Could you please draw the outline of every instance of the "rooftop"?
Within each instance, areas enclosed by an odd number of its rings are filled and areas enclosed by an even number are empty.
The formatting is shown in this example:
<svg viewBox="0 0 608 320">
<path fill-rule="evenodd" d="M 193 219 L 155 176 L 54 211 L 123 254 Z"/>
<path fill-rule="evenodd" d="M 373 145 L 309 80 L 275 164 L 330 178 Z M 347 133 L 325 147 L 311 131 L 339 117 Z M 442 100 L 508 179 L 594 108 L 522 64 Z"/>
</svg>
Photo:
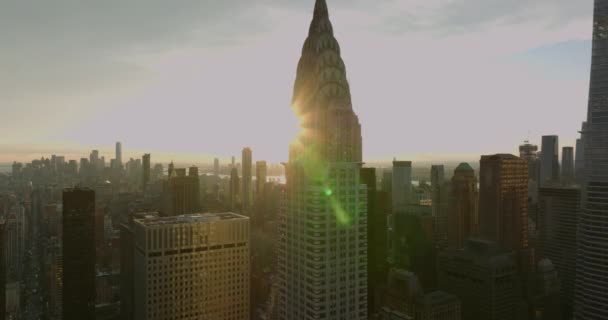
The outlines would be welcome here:
<svg viewBox="0 0 608 320">
<path fill-rule="evenodd" d="M 167 225 L 178 224 L 201 223 L 226 220 L 248 219 L 249 218 L 235 213 L 229 212 L 224 213 L 200 213 L 167 217 L 161 217 L 153 215 L 146 215 L 142 218 L 136 218 L 134 222 L 146 226 Z"/>
<path fill-rule="evenodd" d="M 455 170 L 456 171 L 474 171 L 474 170 L 468 163 L 464 162 L 462 164 L 461 162 Z"/>
</svg>

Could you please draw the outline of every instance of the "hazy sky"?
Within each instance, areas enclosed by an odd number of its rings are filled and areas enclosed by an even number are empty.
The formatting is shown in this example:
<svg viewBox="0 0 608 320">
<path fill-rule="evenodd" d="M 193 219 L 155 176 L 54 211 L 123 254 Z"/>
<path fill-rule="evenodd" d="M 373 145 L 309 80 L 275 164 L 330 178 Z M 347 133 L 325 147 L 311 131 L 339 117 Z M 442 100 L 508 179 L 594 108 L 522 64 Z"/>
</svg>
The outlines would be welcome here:
<svg viewBox="0 0 608 320">
<path fill-rule="evenodd" d="M 23 160 L 53 153 L 81 153 L 94 148 L 110 152 L 115 141 L 122 141 L 127 156 L 140 156 L 144 151 L 165 158 L 239 155 L 242 147 L 251 145 L 255 159 L 286 160 L 288 145 L 297 132 L 297 121 L 290 107 L 295 70 L 312 15 L 313 0 L 193 0 L 189 1 L 133 0 L 80 1 L 76 0 L 0 0 L 0 161 Z M 353 105 L 362 125 L 365 160 L 399 157 L 405 159 L 476 158 L 482 153 L 513 152 L 526 137 L 539 144 L 542 134 L 559 134 L 562 144 L 572 144 L 586 115 L 593 0 L 327 0 L 337 39 L 341 45 L 353 97 Z"/>
</svg>

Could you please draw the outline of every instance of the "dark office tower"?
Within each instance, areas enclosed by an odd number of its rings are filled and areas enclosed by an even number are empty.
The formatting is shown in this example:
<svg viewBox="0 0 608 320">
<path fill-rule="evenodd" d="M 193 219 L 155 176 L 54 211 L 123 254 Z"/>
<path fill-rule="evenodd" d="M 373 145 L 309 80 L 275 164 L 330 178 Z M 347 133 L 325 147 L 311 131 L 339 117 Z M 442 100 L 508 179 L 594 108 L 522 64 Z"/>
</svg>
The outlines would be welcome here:
<svg viewBox="0 0 608 320">
<path fill-rule="evenodd" d="M 220 167 L 219 160 L 218 158 L 214 158 L 214 175 L 217 176 L 220 174 Z"/>
<path fill-rule="evenodd" d="M 520 250 L 528 247 L 528 168 L 525 160 L 510 154 L 497 154 L 481 156 L 480 167 L 479 211 L 479 228 L 480 234 L 483 238 L 496 242 L 506 250 Z"/>
<path fill-rule="evenodd" d="M 444 169 L 444 165 L 431 165 L 431 184 L 432 194 L 431 196 L 432 200 L 433 212 L 433 216 L 439 216 L 442 209 L 440 205 L 442 201 L 441 202 L 442 189 L 444 185 L 445 176 Z"/>
<path fill-rule="evenodd" d="M 367 188 L 360 179 L 360 169 L 362 164 L 361 129 L 358 118 L 353 110 L 349 86 L 338 43 L 334 36 L 325 0 L 317 0 L 308 36 L 304 44 L 296 76 L 292 105 L 301 122 L 301 133 L 290 147 L 286 173 L 285 207 L 281 210 L 279 252 L 279 274 L 278 319 L 341 319 L 358 320 L 367 319 Z"/>
<path fill-rule="evenodd" d="M 432 214 L 434 222 L 434 239 L 436 246 L 442 249 L 446 247 L 448 242 L 448 210 L 449 186 L 446 185 L 445 180 L 445 170 L 443 165 L 433 165 L 431 168 L 431 188 L 432 210 Z"/>
<path fill-rule="evenodd" d="M 5 223 L 4 218 L 0 218 L 0 288 L 6 288 L 6 277 L 7 279 L 6 270 L 6 251 L 5 247 L 6 239 Z M 6 290 L 0 290 L 0 320 L 4 320 L 6 315 Z"/>
<path fill-rule="evenodd" d="M 143 170 L 143 178 L 142 180 L 143 186 L 142 190 L 145 192 L 150 181 L 151 166 L 150 163 L 150 154 L 144 154 L 142 158 Z"/>
<path fill-rule="evenodd" d="M 170 179 L 173 175 L 174 176 L 175 171 L 175 167 L 173 161 L 168 165 L 168 176 Z"/>
<path fill-rule="evenodd" d="M 548 136 L 542 136 L 542 147 L 540 159 L 540 182 L 539 186 L 543 186 L 548 183 L 555 183 L 559 181 L 560 172 L 559 159 L 559 140 L 558 136 L 552 135 Z"/>
<path fill-rule="evenodd" d="M 540 176 L 540 163 L 538 150 L 538 146 L 531 144 L 527 141 L 523 141 L 525 143 L 519 146 L 520 158 L 526 160 L 528 164 L 528 177 L 529 181 L 528 186 L 528 194 L 531 201 L 535 203 L 537 201 Z"/>
<path fill-rule="evenodd" d="M 377 190 L 376 179 L 376 168 L 361 168 L 360 175 L 361 182 L 367 186 L 367 202 L 368 222 L 367 226 L 368 244 L 368 310 L 368 314 L 372 314 L 379 308 L 379 302 L 376 298 L 381 286 L 385 281 L 388 270 L 387 259 L 387 247 L 387 233 L 388 229 L 387 222 L 387 215 L 381 202 L 383 200 Z"/>
<path fill-rule="evenodd" d="M 575 161 L 575 177 L 578 184 L 582 183 L 584 172 L 584 165 L 585 143 L 585 136 L 584 134 L 587 123 L 583 121 L 582 128 L 580 132 L 580 138 L 576 140 Z"/>
<path fill-rule="evenodd" d="M 230 179 L 230 191 L 229 198 L 231 210 L 234 211 L 236 210 L 239 202 L 239 191 L 240 193 L 239 180 L 238 169 L 234 166 L 231 170 Z"/>
<path fill-rule="evenodd" d="M 468 163 L 461 163 L 455 170 L 452 180 L 447 227 L 448 231 L 448 247 L 457 249 L 464 247 L 466 240 L 477 234 L 478 223 L 477 210 L 478 197 L 477 180 L 473 169 Z"/>
<path fill-rule="evenodd" d="M 592 57 L 587 124 L 583 133 L 584 149 L 584 169 L 582 195 L 582 208 L 578 231 L 578 252 L 575 293 L 575 319 L 608 319 L 608 265 L 607 261 L 608 251 L 608 112 L 608 88 L 606 84 L 608 77 L 608 0 L 595 0 L 594 13 Z"/>
<path fill-rule="evenodd" d="M 174 169 L 169 179 L 164 193 L 165 199 L 163 215 L 170 216 L 197 213 L 200 209 L 200 189 L 198 171 L 197 167 L 190 167 L 188 176 L 184 168 Z"/>
<path fill-rule="evenodd" d="M 573 147 L 563 147 L 562 152 L 561 175 L 561 181 L 566 184 L 574 182 L 574 151 Z"/>
<path fill-rule="evenodd" d="M 116 166 L 121 169 L 123 164 L 122 159 L 122 146 L 121 142 L 116 142 L 115 151 Z"/>
<path fill-rule="evenodd" d="M 231 163 L 231 167 L 234 168 L 236 167 L 235 158 L 236 157 L 232 156 Z"/>
<path fill-rule="evenodd" d="M 382 175 L 381 190 L 385 192 L 390 195 L 392 188 L 392 169 L 384 168 L 382 171 Z"/>
<path fill-rule="evenodd" d="M 252 205 L 252 152 L 250 148 L 244 148 L 242 151 L 242 186 L 241 199 L 242 203 L 243 211 L 246 215 L 250 214 L 250 210 Z"/>
<path fill-rule="evenodd" d="M 134 242 L 134 233 L 131 222 L 121 224 L 119 227 L 120 233 L 120 303 L 121 301 L 120 310 L 121 313 L 120 320 L 130 320 L 134 319 L 134 256 L 135 251 Z"/>
<path fill-rule="evenodd" d="M 539 240 L 540 258 L 548 258 L 554 265 L 561 279 L 561 304 L 563 308 L 564 319 L 571 319 L 574 299 L 574 290 L 577 247 L 577 222 L 579 218 L 581 194 L 580 188 L 555 186 L 541 188 L 539 198 L 539 218 L 537 223 L 539 230 Z"/>
<path fill-rule="evenodd" d="M 262 199 L 264 195 L 264 187 L 266 183 L 267 177 L 267 165 L 266 161 L 257 161 L 256 164 L 256 191 L 257 197 L 255 198 Z"/>
<path fill-rule="evenodd" d="M 438 283 L 440 289 L 457 296 L 462 301 L 462 319 L 473 320 L 504 320 L 525 319 L 526 310 L 523 297 L 523 291 L 517 265 L 517 258 L 515 254 L 502 249 L 494 242 L 483 240 L 471 239 L 466 242 L 464 249 L 449 249 L 440 253 L 437 259 Z"/>
<path fill-rule="evenodd" d="M 62 238 L 63 244 L 63 285 L 62 300 L 63 320 L 69 320 L 94 319 L 95 295 L 95 231 L 94 227 L 95 211 L 95 194 L 93 190 L 81 188 L 63 190 L 63 234 Z"/>
<path fill-rule="evenodd" d="M 92 170 L 97 171 L 99 168 L 99 151 L 97 150 L 92 150 L 91 154 L 90 155 L 89 161 L 92 168 Z"/>
<path fill-rule="evenodd" d="M 393 212 L 404 212 L 408 205 L 410 204 L 412 195 L 412 161 L 399 161 L 393 160 L 392 179 L 392 208 Z"/>
</svg>

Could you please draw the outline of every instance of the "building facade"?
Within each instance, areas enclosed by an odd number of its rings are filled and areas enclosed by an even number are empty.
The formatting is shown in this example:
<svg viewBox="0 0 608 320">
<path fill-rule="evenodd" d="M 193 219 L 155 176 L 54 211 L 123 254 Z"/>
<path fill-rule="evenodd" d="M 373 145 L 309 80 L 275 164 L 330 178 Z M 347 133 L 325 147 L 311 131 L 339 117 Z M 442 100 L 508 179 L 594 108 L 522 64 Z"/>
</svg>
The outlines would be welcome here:
<svg viewBox="0 0 608 320">
<path fill-rule="evenodd" d="M 95 252 L 95 231 L 94 227 L 95 215 L 95 194 L 93 190 L 81 188 L 63 190 L 63 233 L 62 237 L 63 247 L 63 268 L 62 311 L 64 320 L 94 319 L 95 295 L 95 263 L 96 259 Z"/>
<path fill-rule="evenodd" d="M 232 213 L 218 213 L 216 214 L 196 214 L 168 217 L 159 217 L 153 216 L 135 219 L 133 224 L 135 249 L 134 264 L 134 292 L 135 320 L 162 320 L 177 319 L 192 320 L 196 319 L 241 320 L 250 319 L 250 261 L 249 218 Z"/>
<path fill-rule="evenodd" d="M 606 259 L 608 252 L 608 188 L 608 132 L 608 88 L 605 84 L 608 72 L 608 35 L 605 31 L 608 27 L 608 0 L 595 0 L 594 7 L 593 39 L 591 72 L 587 124 L 583 133 L 584 147 L 584 167 L 582 197 L 582 208 L 579 222 L 578 237 L 578 252 L 575 293 L 575 319 L 579 320 L 588 319 L 608 319 L 608 265 Z"/>
<path fill-rule="evenodd" d="M 290 147 L 289 161 L 286 165 L 286 182 L 285 201 L 279 219 L 280 231 L 278 268 L 279 272 L 278 319 L 313 319 L 360 320 L 367 319 L 367 189 L 360 177 L 360 169 L 362 165 L 361 128 L 357 117 L 353 110 L 348 82 L 338 43 L 333 34 L 333 29 L 325 0 L 317 0 L 308 36 L 305 41 L 297 71 L 292 105 L 300 120 L 302 132 Z"/>
<path fill-rule="evenodd" d="M 462 306 L 462 319 L 509 320 L 522 319 L 526 312 L 521 284 L 515 254 L 503 250 L 494 242 L 483 240 L 469 239 L 463 249 L 450 249 L 440 253 L 437 260 L 438 276 L 438 284 L 440 289 L 457 296 L 461 300 Z"/>
<path fill-rule="evenodd" d="M 455 170 L 452 180 L 447 228 L 448 230 L 448 246 L 452 248 L 460 248 L 464 247 L 466 240 L 478 233 L 478 213 L 477 209 L 479 192 L 478 194 L 477 181 L 473 168 L 468 163 L 461 163 Z"/>
<path fill-rule="evenodd" d="M 540 161 L 541 161 L 540 180 L 540 186 L 542 186 L 549 182 L 555 182 L 559 181 L 560 174 L 559 157 L 559 137 L 554 135 L 542 136 L 542 146 Z"/>
<path fill-rule="evenodd" d="M 250 148 L 244 148 L 242 151 L 242 175 L 241 186 L 242 188 L 241 197 L 243 212 L 248 215 L 252 207 L 252 152 Z"/>
<path fill-rule="evenodd" d="M 575 178 L 574 157 L 574 147 L 563 147 L 562 150 L 561 176 L 562 183 L 566 184 L 573 183 Z"/>
<path fill-rule="evenodd" d="M 482 156 L 480 164 L 479 217 L 479 225 L 480 235 L 485 239 L 497 242 L 503 248 L 507 250 L 520 250 L 528 247 L 528 168 L 525 160 L 510 154 L 495 154 L 497 155 Z"/>
<path fill-rule="evenodd" d="M 555 186 L 556 187 L 544 187 L 540 189 L 539 202 L 539 217 L 538 221 L 540 257 L 549 259 L 555 266 L 561 280 L 561 300 L 563 314 L 569 319 L 572 315 L 574 296 L 574 285 L 576 272 L 577 238 L 577 224 L 579 219 L 581 194 L 580 188 Z"/>
<path fill-rule="evenodd" d="M 393 212 L 403 212 L 411 202 L 412 198 L 412 161 L 397 161 L 393 161 L 392 178 L 392 208 Z"/>
</svg>

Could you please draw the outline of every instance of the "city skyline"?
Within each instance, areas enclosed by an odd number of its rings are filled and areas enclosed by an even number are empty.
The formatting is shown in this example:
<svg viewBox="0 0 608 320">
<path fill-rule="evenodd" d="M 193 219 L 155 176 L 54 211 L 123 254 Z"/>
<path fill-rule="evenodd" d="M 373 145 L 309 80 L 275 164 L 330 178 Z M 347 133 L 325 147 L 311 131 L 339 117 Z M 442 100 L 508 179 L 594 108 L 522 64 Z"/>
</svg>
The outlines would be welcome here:
<svg viewBox="0 0 608 320">
<path fill-rule="evenodd" d="M 53 7 L 31 10 L 26 3 L 9 4 L 0 16 L 9 26 L 1 65 L 9 70 L 0 82 L 7 90 L 0 93 L 5 122 L 0 131 L 1 162 L 23 161 L 54 153 L 81 155 L 93 146 L 102 151 L 111 149 L 115 140 L 125 143 L 125 159 L 149 152 L 157 159 L 191 161 L 217 155 L 223 159 L 238 153 L 243 146 L 251 146 L 259 158 L 274 162 L 287 160 L 287 152 L 275 146 L 288 144 L 298 132 L 297 119 L 288 105 L 294 73 L 289 71 L 300 52 L 297 37 L 305 34 L 307 0 L 287 3 L 266 0 L 254 8 L 240 0 L 220 4 L 181 2 L 166 11 L 160 3 L 147 3 L 142 11 L 133 1 L 120 16 L 108 8 L 57 2 Z M 468 0 L 454 2 L 436 1 L 393 1 L 381 6 L 335 0 L 329 3 L 335 7 L 336 37 L 343 43 L 345 63 L 353 65 L 350 75 L 354 105 L 366 123 L 364 159 L 370 161 L 397 158 L 418 161 L 454 160 L 465 161 L 476 159 L 478 154 L 513 150 L 526 138 L 539 145 L 541 135 L 557 134 L 565 146 L 572 146 L 585 113 L 590 59 L 591 1 L 578 2 L 564 1 L 515 2 L 499 6 Z M 416 134 L 437 125 L 450 133 L 450 139 L 437 135 L 425 135 L 423 140 Z M 557 108 L 561 115 L 543 123 L 537 120 Z M 233 25 L 219 21 L 229 13 L 241 18 Z M 496 115 L 510 121 L 479 123 Z M 267 119 L 265 131 L 256 128 L 258 118 Z M 483 15 L 469 17 L 472 7 L 478 6 Z M 91 28 L 74 27 L 86 18 Z M 391 144 L 396 137 L 417 137 Z M 29 126 L 19 125 L 22 118 L 29 118 Z M 46 13 L 39 23 L 33 21 L 42 12 Z M 480 130 L 494 133 L 479 135 Z M 257 81 L 261 73 L 266 81 Z"/>
</svg>

